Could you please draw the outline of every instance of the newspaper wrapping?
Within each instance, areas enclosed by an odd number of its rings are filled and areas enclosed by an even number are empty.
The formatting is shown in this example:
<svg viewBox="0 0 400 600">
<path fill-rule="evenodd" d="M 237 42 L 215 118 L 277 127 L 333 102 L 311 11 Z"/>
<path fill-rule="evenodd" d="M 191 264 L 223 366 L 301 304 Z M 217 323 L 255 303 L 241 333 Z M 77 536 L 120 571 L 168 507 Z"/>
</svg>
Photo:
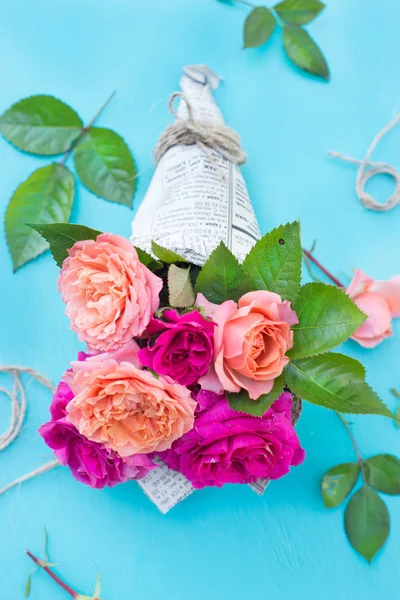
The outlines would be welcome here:
<svg viewBox="0 0 400 600">
<path fill-rule="evenodd" d="M 239 168 L 213 149 L 205 149 L 197 145 L 178 145 L 170 148 L 160 159 L 148 190 L 132 223 L 131 243 L 151 253 L 151 241 L 176 252 L 190 262 L 201 266 L 216 247 L 222 240 L 241 262 L 260 236 L 260 231 L 244 180 Z M 190 105 L 195 122 L 224 124 L 222 115 L 211 93 L 219 86 L 220 78 L 204 65 L 186 66 L 180 84 L 184 97 Z M 166 513 L 179 502 L 195 491 L 190 482 L 181 474 L 167 468 L 165 464 L 158 460 L 159 467 L 137 482 L 162 513 Z M 267 486 L 268 480 L 260 480 L 249 486 L 261 496 Z M 184 119 L 188 117 L 186 101 L 181 100 L 177 112 L 177 118 Z M 293 420 L 297 421 L 301 408 L 301 401 L 295 401 L 293 408 Z"/>
</svg>

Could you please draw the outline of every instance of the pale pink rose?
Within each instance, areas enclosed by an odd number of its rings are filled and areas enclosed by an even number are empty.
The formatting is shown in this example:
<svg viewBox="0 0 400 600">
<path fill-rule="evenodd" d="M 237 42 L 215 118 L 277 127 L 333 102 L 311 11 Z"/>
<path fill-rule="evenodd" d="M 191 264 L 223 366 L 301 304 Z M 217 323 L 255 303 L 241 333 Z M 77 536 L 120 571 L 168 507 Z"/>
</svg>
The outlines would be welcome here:
<svg viewBox="0 0 400 600">
<path fill-rule="evenodd" d="M 115 451 L 122 457 L 169 449 L 172 443 L 193 427 L 196 403 L 192 398 L 189 390 L 166 377 L 156 377 L 149 371 L 141 370 L 129 362 L 118 363 L 115 359 L 101 360 L 94 357 L 85 361 L 71 363 L 72 370 L 65 372 L 64 380 L 70 388 L 74 396 L 67 406 L 67 421 L 73 424 L 83 436 L 92 441 L 103 444 L 107 448 Z"/>
<path fill-rule="evenodd" d="M 368 348 L 372 348 L 379 344 L 386 338 L 392 336 L 392 329 L 391 324 L 392 318 L 400 316 L 400 276 L 396 276 L 388 281 L 376 281 L 361 271 L 361 269 L 357 269 L 351 282 L 347 289 L 347 293 L 353 300 L 360 309 L 367 317 L 363 324 L 357 329 L 351 338 L 362 346 Z"/>
<path fill-rule="evenodd" d="M 162 288 L 162 280 L 155 275 L 140 262 L 136 251 L 130 242 L 123 237 L 111 234 L 100 234 L 96 240 L 77 241 L 69 251 L 69 256 L 64 261 L 59 277 L 58 284 L 63 300 L 66 304 L 66 313 L 71 320 L 71 328 L 76 331 L 80 340 L 87 342 L 89 351 L 109 351 L 117 348 L 143 332 L 149 322 L 151 316 L 159 307 L 159 294 Z"/>
<path fill-rule="evenodd" d="M 202 307 L 217 325 L 214 331 L 214 366 L 199 382 L 203 388 L 219 393 L 223 391 L 238 392 L 242 388 L 247 390 L 250 398 L 256 400 L 262 395 L 271 391 L 275 378 L 279 376 L 289 361 L 286 353 L 293 345 L 293 333 L 290 327 L 298 322 L 297 315 L 292 309 L 289 301 L 283 301 L 278 294 L 267 291 L 254 291 L 242 296 L 237 305 L 232 299 L 220 305 L 211 304 L 200 293 L 195 303 Z"/>
</svg>

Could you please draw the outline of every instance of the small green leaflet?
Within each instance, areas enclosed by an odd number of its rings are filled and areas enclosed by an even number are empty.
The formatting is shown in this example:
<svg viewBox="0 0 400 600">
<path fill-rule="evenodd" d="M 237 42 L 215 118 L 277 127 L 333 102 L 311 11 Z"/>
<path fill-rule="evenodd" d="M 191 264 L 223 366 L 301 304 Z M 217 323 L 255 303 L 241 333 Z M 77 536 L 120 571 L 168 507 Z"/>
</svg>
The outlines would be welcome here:
<svg viewBox="0 0 400 600">
<path fill-rule="evenodd" d="M 285 23 L 290 24 L 303 25 L 309 23 L 318 16 L 325 6 L 323 3 L 318 0 L 285 0 L 275 5 L 273 8 L 278 15 Z"/>
<path fill-rule="evenodd" d="M 381 454 L 370 458 L 364 461 L 366 475 L 369 485 L 381 492 L 392 495 L 400 495 L 400 460 L 392 454 Z"/>
<path fill-rule="evenodd" d="M 228 402 L 232 409 L 242 412 L 261 417 L 268 409 L 277 398 L 281 395 L 284 390 L 284 374 L 277 378 L 276 377 L 272 390 L 267 394 L 262 395 L 258 400 L 251 400 L 248 393 L 243 387 L 239 393 L 231 393 L 227 394 Z"/>
<path fill-rule="evenodd" d="M 275 18 L 270 10 L 265 7 L 260 6 L 255 8 L 250 12 L 245 21 L 243 34 L 244 36 L 244 48 L 252 48 L 261 46 L 270 38 L 274 31 L 276 26 Z"/>
<path fill-rule="evenodd" d="M 367 485 L 365 485 L 356 492 L 350 500 L 345 511 L 345 527 L 348 539 L 355 550 L 370 562 L 378 551 L 384 544 L 389 534 L 390 528 L 390 517 L 386 505 L 376 492 Z"/>
<path fill-rule="evenodd" d="M 99 197 L 131 207 L 136 184 L 136 170 L 133 158 L 129 149 L 122 137 L 110 129 L 91 127 L 86 134 L 79 140 L 74 151 L 74 161 L 79 178 L 88 189 Z"/>
<path fill-rule="evenodd" d="M 296 298 L 300 285 L 302 257 L 302 250 L 300 240 L 300 226 L 298 221 L 279 227 L 267 234 L 256 243 L 244 260 L 243 266 L 253 290 L 267 290 L 279 294 L 283 300 L 289 300 L 293 302 Z"/>
<path fill-rule="evenodd" d="M 40 234 L 49 244 L 51 252 L 58 266 L 61 267 L 63 262 L 68 256 L 68 250 L 74 245 L 76 241 L 89 240 L 95 240 L 101 232 L 82 225 L 78 225 L 67 223 L 53 223 L 51 224 L 30 224 L 30 227 Z"/>
<path fill-rule="evenodd" d="M 158 258 L 164 263 L 169 264 L 173 264 L 178 262 L 182 262 L 186 263 L 187 261 L 183 257 L 171 250 L 161 246 L 154 241 L 152 241 L 151 244 L 154 255 Z"/>
<path fill-rule="evenodd" d="M 211 254 L 199 274 L 196 283 L 196 292 L 201 293 L 210 301 L 214 303 L 219 304 L 227 300 L 232 300 L 237 301 L 242 295 L 250 290 L 243 268 L 235 257 L 222 241 L 219 245 Z"/>
<path fill-rule="evenodd" d="M 297 314 L 299 323 L 293 327 L 294 337 L 294 347 L 287 353 L 291 359 L 303 358 L 325 352 L 334 348 L 347 340 L 350 336 L 364 321 L 366 317 L 358 308 L 344 291 L 336 287 L 320 283 L 309 283 L 300 288 L 298 297 L 293 307 Z"/>
<path fill-rule="evenodd" d="M 45 95 L 38 95 L 23 99 L 14 104 L 0 116 L 0 131 L 5 138 L 20 150 L 34 154 L 46 156 L 60 154 L 67 151 L 81 132 L 83 125 L 82 121 L 76 112 L 65 103 L 51 96 Z"/>
<path fill-rule="evenodd" d="M 49 244 L 35 231 L 29 228 L 26 224 L 32 222 L 39 225 L 57 222 L 67 222 L 70 216 L 74 195 L 74 178 L 72 174 L 66 167 L 59 164 L 55 163 L 37 170 L 24 182 L 16 189 L 7 208 L 5 222 L 7 240 L 13 263 L 14 271 L 46 250 Z"/>
<path fill-rule="evenodd" d="M 170 306 L 176 308 L 186 308 L 194 304 L 195 298 L 190 276 L 190 266 L 187 268 L 180 268 L 173 264 L 170 264 L 168 272 L 168 278 L 169 300 Z"/>
<path fill-rule="evenodd" d="M 293 361 L 287 366 L 285 372 L 287 385 L 298 396 L 314 404 L 343 413 L 366 414 L 375 414 L 392 417 L 391 413 L 376 394 L 365 381 L 365 371 L 362 365 L 356 360 L 347 356 L 336 353 L 328 353 Z"/>
<path fill-rule="evenodd" d="M 150 269 L 150 270 L 154 272 L 163 268 L 163 263 L 160 261 L 154 258 L 150 254 L 138 247 L 135 247 L 136 251 L 137 251 L 140 262 Z"/>
<path fill-rule="evenodd" d="M 321 486 L 321 492 L 326 508 L 336 507 L 343 502 L 353 489 L 359 476 L 360 471 L 360 467 L 358 463 L 344 463 L 335 466 L 326 472 L 322 479 Z"/>
<path fill-rule="evenodd" d="M 305 71 L 318 76 L 329 81 L 330 76 L 329 69 L 325 59 L 320 49 L 308 33 L 298 25 L 285 25 L 283 29 L 283 41 L 284 49 L 288 57 L 296 66 Z"/>
</svg>

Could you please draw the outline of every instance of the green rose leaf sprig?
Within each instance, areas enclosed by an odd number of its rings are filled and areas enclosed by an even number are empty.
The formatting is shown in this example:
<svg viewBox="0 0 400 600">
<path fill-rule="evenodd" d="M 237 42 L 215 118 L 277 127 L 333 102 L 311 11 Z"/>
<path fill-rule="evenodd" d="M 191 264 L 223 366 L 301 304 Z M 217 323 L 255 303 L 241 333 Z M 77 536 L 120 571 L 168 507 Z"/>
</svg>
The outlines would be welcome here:
<svg viewBox="0 0 400 600">
<path fill-rule="evenodd" d="M 136 185 L 137 174 L 133 157 L 126 143 L 120 135 L 109 129 L 94 126 L 95 122 L 112 99 L 113 93 L 87 126 L 72 108 L 60 100 L 51 96 L 39 95 L 22 99 L 13 105 L 0 116 L 0 132 L 10 143 L 21 151 L 40 156 L 53 156 L 64 154 L 62 160 L 36 170 L 16 189 L 7 207 L 5 222 L 7 240 L 12 259 L 14 271 L 44 252 L 49 245 L 38 233 L 37 229 L 27 227 L 27 223 L 34 223 L 38 226 L 54 223 L 68 223 L 71 214 L 75 188 L 75 177 L 65 164 L 72 154 L 77 174 L 80 180 L 91 192 L 104 199 L 131 207 Z"/>
<path fill-rule="evenodd" d="M 364 460 L 361 455 L 348 422 L 340 415 L 338 415 L 345 426 L 351 438 L 357 457 L 357 462 L 346 463 L 337 465 L 328 470 L 322 478 L 321 487 L 321 492 L 326 508 L 335 508 L 345 501 L 349 497 L 361 475 L 364 484 L 351 497 L 345 509 L 344 522 L 346 534 L 352 547 L 370 563 L 386 541 L 390 532 L 390 517 L 386 504 L 377 492 L 390 495 L 400 495 L 400 459 L 390 454 L 380 454 Z"/>
<path fill-rule="evenodd" d="M 271 7 L 257 6 L 246 0 L 235 0 L 252 8 L 245 21 L 243 31 L 243 45 L 244 49 L 260 47 L 268 42 L 277 27 L 281 28 L 283 47 L 289 60 L 300 69 L 328 81 L 330 77 L 329 68 L 326 59 L 318 46 L 303 26 L 308 24 L 318 16 L 326 5 L 318 0 L 284 0 Z"/>
</svg>

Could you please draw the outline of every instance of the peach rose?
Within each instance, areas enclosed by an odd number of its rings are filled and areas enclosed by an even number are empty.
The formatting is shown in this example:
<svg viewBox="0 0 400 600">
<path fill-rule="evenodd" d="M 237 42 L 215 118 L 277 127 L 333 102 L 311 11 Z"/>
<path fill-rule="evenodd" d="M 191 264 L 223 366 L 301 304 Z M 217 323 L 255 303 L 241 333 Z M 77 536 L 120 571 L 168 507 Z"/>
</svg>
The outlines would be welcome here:
<svg viewBox="0 0 400 600">
<path fill-rule="evenodd" d="M 69 251 L 69 257 L 65 259 L 59 277 L 58 284 L 63 300 L 66 304 L 66 313 L 71 320 L 71 328 L 76 331 L 80 340 L 87 342 L 89 350 L 106 351 L 113 350 L 143 332 L 149 322 L 151 316 L 159 307 L 159 294 L 162 288 L 162 280 L 155 275 L 140 262 L 136 251 L 130 242 L 121 236 L 110 234 L 101 234 L 95 240 L 77 241 Z"/>
<path fill-rule="evenodd" d="M 140 369 L 128 362 L 118 363 L 115 359 L 98 360 L 94 357 L 89 360 L 71 363 L 72 370 L 65 373 L 64 380 L 72 391 L 74 397 L 67 406 L 67 421 L 73 424 L 83 436 L 92 441 L 104 444 L 105 447 L 115 451 L 122 457 L 169 449 L 173 441 L 192 429 L 196 404 L 187 388 L 175 383 L 169 378 L 155 377 L 151 372 Z"/>
<path fill-rule="evenodd" d="M 386 338 L 392 336 L 392 329 L 391 324 L 392 318 L 400 316 L 400 276 L 396 276 L 388 281 L 376 281 L 361 271 L 361 269 L 357 269 L 351 282 L 346 291 L 356 304 L 368 317 L 361 326 L 357 329 L 351 338 L 362 346 L 368 348 L 372 348 L 379 344 Z"/>
<path fill-rule="evenodd" d="M 256 400 L 262 395 L 271 391 L 275 378 L 279 376 L 289 360 L 285 353 L 293 346 L 293 333 L 290 327 L 298 322 L 297 315 L 291 308 L 289 301 L 283 301 L 278 294 L 267 291 L 255 291 L 242 296 L 237 305 L 232 299 L 218 306 L 207 301 L 200 293 L 197 298 L 196 304 L 203 307 L 217 325 L 214 334 L 214 367 L 199 381 L 203 388 L 219 393 L 223 391 L 238 392 L 242 387 L 248 391 L 250 398 Z"/>
</svg>

